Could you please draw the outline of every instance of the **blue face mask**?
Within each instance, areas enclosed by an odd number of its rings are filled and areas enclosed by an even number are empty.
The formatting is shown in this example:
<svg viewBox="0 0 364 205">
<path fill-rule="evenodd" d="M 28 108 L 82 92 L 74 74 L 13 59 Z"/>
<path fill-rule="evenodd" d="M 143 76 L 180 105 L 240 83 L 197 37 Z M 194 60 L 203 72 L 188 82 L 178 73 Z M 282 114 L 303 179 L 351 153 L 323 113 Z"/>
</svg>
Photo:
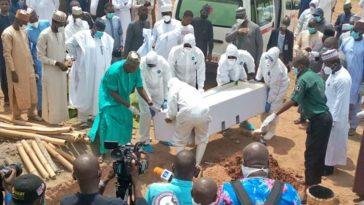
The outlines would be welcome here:
<svg viewBox="0 0 364 205">
<path fill-rule="evenodd" d="M 308 30 L 310 34 L 315 34 L 317 32 L 316 28 L 314 28 L 308 27 Z"/>
<path fill-rule="evenodd" d="M 114 15 L 114 13 L 112 11 L 111 13 L 107 13 L 106 16 L 108 19 L 112 19 Z"/>
<path fill-rule="evenodd" d="M 298 76 L 299 72 L 298 68 L 294 67 L 292 69 L 294 74 L 296 75 L 294 76 Z"/>
<path fill-rule="evenodd" d="M 359 39 L 360 37 L 360 33 L 356 31 L 351 31 L 350 34 L 354 39 L 355 40 Z"/>
<path fill-rule="evenodd" d="M 316 22 L 321 22 L 322 21 L 322 17 L 320 16 L 316 16 L 314 17 Z"/>
<path fill-rule="evenodd" d="M 96 31 L 94 35 L 95 37 L 96 38 L 101 39 L 104 33 L 105 32 L 100 31 Z"/>
</svg>

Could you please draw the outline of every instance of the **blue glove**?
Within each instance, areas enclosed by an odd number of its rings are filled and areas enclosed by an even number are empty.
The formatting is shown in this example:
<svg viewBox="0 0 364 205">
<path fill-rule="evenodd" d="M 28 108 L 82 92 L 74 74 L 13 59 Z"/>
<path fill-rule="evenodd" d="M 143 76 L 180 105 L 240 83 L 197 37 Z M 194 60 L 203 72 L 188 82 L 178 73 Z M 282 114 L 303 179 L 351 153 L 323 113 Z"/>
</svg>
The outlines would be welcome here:
<svg viewBox="0 0 364 205">
<path fill-rule="evenodd" d="M 153 109 L 149 108 L 151 116 L 154 117 L 156 113 Z"/>
<path fill-rule="evenodd" d="M 167 100 L 164 100 L 161 106 L 161 107 L 163 110 L 167 109 Z"/>
<path fill-rule="evenodd" d="M 268 113 L 270 112 L 271 107 L 271 103 L 266 102 L 265 107 L 265 112 Z"/>
</svg>

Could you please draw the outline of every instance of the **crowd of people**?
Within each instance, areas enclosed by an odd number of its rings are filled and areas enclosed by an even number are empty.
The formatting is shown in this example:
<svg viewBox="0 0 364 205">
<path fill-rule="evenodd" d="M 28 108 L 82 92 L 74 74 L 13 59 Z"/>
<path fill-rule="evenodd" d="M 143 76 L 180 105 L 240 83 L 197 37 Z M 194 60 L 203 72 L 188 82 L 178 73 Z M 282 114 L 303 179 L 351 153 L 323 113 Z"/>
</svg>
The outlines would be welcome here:
<svg viewBox="0 0 364 205">
<path fill-rule="evenodd" d="M 132 142 L 133 115 L 140 115 L 139 138 L 145 152 L 153 153 L 150 135 L 151 120 L 158 111 L 166 110 L 165 123 L 174 123 L 175 129 L 171 142 L 163 142 L 176 147 L 177 153 L 173 168 L 173 180 L 169 183 L 157 183 L 149 186 L 145 198 L 140 192 L 140 182 L 134 169 L 133 182 L 137 191 L 135 195 L 138 203 L 156 204 L 164 199 L 177 204 L 254 204 L 277 200 L 284 204 L 300 204 L 306 200 L 305 192 L 301 197 L 290 184 L 269 179 L 268 150 L 263 144 L 274 137 L 280 115 L 293 106 L 297 106 L 301 117 L 293 123 L 308 123 L 305 157 L 305 189 L 321 183 L 321 177 L 334 174 L 336 165 L 346 165 L 347 137 L 355 135 L 359 122 L 363 91 L 362 87 L 364 64 L 364 25 L 363 12 L 356 14 L 351 12 L 352 4 L 349 0 L 345 2 L 341 13 L 333 25 L 331 9 L 336 5 L 323 5 L 323 0 L 302 1 L 297 27 L 294 32 L 288 29 L 292 20 L 287 16 L 283 17 L 278 27 L 271 32 L 266 51 L 263 52 L 264 43 L 259 26 L 249 19 L 245 7 L 239 7 L 236 11 L 236 22 L 224 38 L 228 44 L 225 52 L 219 57 L 216 81 L 219 87 L 231 82 L 244 81 L 249 83 L 262 82 L 268 87 L 261 128 L 257 129 L 247 121 L 241 122 L 240 127 L 251 130 L 261 141 L 248 145 L 243 152 L 242 170 L 244 179 L 222 185 L 219 189 L 212 179 L 201 178 L 192 183 L 193 179 L 200 170 L 206 148 L 209 140 L 208 131 L 210 122 L 209 107 L 203 97 L 206 73 L 206 61 L 212 61 L 213 43 L 213 26 L 208 18 L 213 9 L 208 3 L 202 7 L 198 17 L 191 11 L 185 10 L 180 21 L 172 17 L 172 2 L 168 0 L 149 1 L 115 0 L 104 0 L 54 1 L 28 2 L 0 0 L 0 52 L 0 75 L 5 107 L 9 106 L 13 120 L 24 120 L 21 115 L 27 112 L 27 120 L 44 121 L 51 125 L 58 125 L 67 120 L 69 106 L 77 109 L 77 116 L 82 128 L 91 128 L 88 134 L 92 143 L 96 145 L 101 156 L 107 153 L 104 141 L 115 141 L 122 145 Z M 64 198 L 60 204 L 122 204 L 122 200 L 105 198 L 99 193 L 100 183 L 103 188 L 109 180 L 100 181 L 101 173 L 97 157 L 89 155 L 81 155 L 75 160 L 73 177 L 80 183 L 80 193 Z M 24 175 L 14 180 L 6 198 L 20 204 L 26 201 L 35 204 L 43 204 L 46 185 L 38 176 Z M 359 157 L 354 192 L 358 194 L 360 200 L 364 200 L 360 170 L 364 165 L 364 155 L 361 149 Z M 296 78 L 295 88 L 291 98 L 285 99 L 290 82 L 288 73 L 292 70 Z M 185 149 L 193 132 L 196 154 Z M 139 108 L 133 106 L 129 96 L 136 92 Z M 359 5 L 364 11 L 364 1 L 360 1 Z"/>
</svg>

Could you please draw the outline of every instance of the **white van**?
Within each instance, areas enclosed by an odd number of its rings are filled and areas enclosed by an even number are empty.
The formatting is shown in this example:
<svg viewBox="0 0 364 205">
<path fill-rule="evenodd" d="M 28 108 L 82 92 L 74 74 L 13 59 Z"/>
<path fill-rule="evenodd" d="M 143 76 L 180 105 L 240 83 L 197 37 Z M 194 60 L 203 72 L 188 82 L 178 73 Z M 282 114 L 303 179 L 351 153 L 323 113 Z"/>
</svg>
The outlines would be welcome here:
<svg viewBox="0 0 364 205">
<path fill-rule="evenodd" d="M 264 51 L 267 45 L 273 26 L 278 27 L 282 16 L 286 15 L 286 8 L 289 10 L 297 9 L 300 0 L 175 0 L 174 11 L 175 18 L 179 20 L 182 18 L 184 11 L 191 10 L 195 16 L 200 16 L 199 12 L 203 5 L 208 4 L 213 8 L 213 12 L 210 14 L 209 19 L 214 26 L 214 48 L 213 53 L 216 58 L 225 52 L 227 44 L 225 40 L 225 34 L 230 31 L 232 25 L 236 22 L 235 15 L 235 11 L 240 5 L 246 8 L 248 18 L 260 26 L 264 42 Z"/>
</svg>

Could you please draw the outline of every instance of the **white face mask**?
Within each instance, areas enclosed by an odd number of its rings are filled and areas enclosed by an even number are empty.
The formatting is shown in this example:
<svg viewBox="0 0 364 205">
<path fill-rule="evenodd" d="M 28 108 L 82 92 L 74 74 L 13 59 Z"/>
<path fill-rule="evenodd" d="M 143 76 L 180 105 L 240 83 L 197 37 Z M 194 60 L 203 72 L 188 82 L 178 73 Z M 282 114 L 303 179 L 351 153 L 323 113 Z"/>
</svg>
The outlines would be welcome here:
<svg viewBox="0 0 364 205">
<path fill-rule="evenodd" d="M 332 74 L 332 69 L 330 67 L 324 66 L 323 70 L 326 75 L 328 75 Z"/>
<path fill-rule="evenodd" d="M 23 25 L 19 28 L 22 30 L 26 30 L 27 26 L 28 25 Z"/>
<path fill-rule="evenodd" d="M 192 48 L 186 47 L 184 47 L 183 50 L 187 53 L 191 53 L 192 52 Z"/>
<path fill-rule="evenodd" d="M 236 59 L 228 59 L 227 61 L 230 66 L 234 65 L 236 63 Z"/>
<path fill-rule="evenodd" d="M 241 24 L 245 21 L 242 19 L 236 19 L 236 22 L 240 24 Z"/>
<path fill-rule="evenodd" d="M 267 175 L 268 177 L 269 170 L 267 169 L 260 168 L 262 169 L 256 168 L 247 167 L 243 165 L 242 164 L 242 168 L 241 166 L 243 175 L 244 178 L 248 178 L 251 174 L 259 171 L 264 171 Z"/>
<path fill-rule="evenodd" d="M 315 10 L 315 7 L 311 6 L 310 5 L 310 10 L 311 14 L 313 14 Z"/>
<path fill-rule="evenodd" d="M 82 20 L 80 18 L 76 18 L 75 20 L 75 24 L 78 26 L 82 26 Z"/>
<path fill-rule="evenodd" d="M 265 63 L 267 67 L 267 68 L 271 68 L 271 67 L 273 64 L 273 62 L 269 59 L 265 59 Z"/>
<path fill-rule="evenodd" d="M 39 21 L 32 23 L 29 24 L 33 27 L 36 28 L 38 28 L 39 24 Z"/>
<path fill-rule="evenodd" d="M 165 23 L 169 23 L 171 20 L 171 16 L 169 15 L 164 15 L 163 18 Z"/>
<path fill-rule="evenodd" d="M 59 33 L 63 33 L 65 31 L 65 27 L 61 26 L 63 27 L 58 27 L 58 31 Z"/>
</svg>

